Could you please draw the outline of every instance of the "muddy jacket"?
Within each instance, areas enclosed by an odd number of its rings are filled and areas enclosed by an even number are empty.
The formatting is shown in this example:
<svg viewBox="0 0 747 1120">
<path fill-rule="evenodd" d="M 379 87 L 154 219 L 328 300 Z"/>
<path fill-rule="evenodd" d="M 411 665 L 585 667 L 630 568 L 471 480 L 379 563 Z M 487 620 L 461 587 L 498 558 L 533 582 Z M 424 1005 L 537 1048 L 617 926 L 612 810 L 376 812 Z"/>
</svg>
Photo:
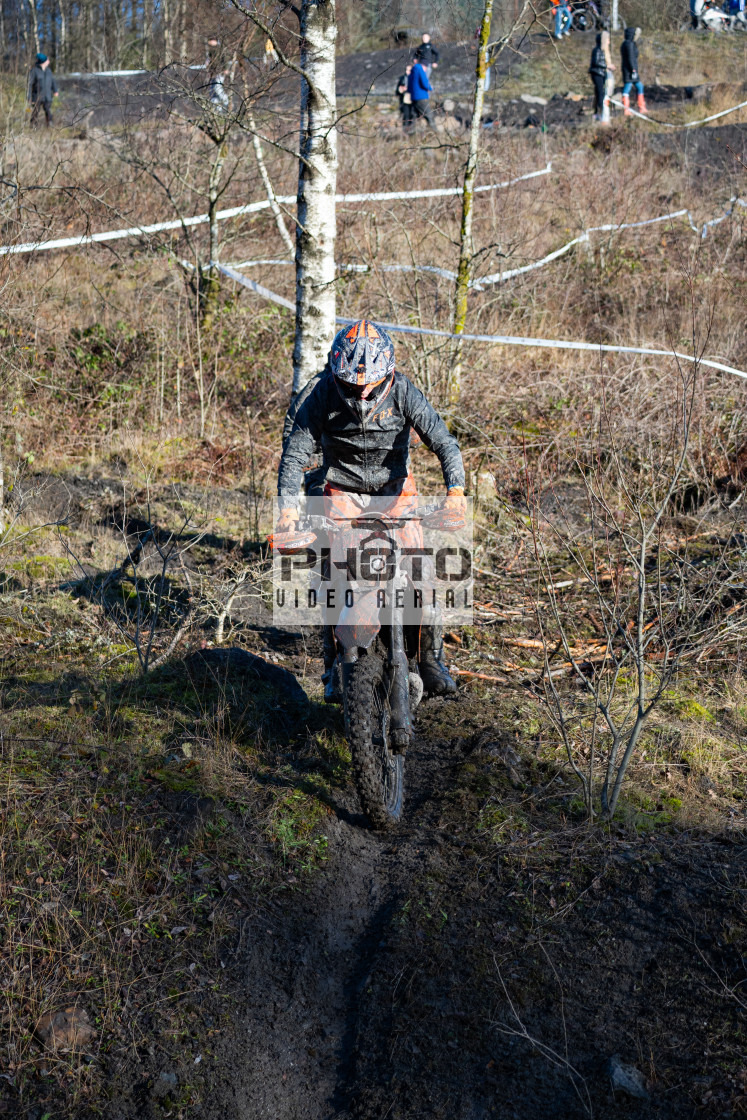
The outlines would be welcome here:
<svg viewBox="0 0 747 1120">
<path fill-rule="evenodd" d="M 316 387 L 322 377 L 326 377 L 330 372 L 328 363 L 323 370 L 308 381 L 306 385 L 295 395 L 290 404 L 284 419 L 282 441 L 284 449 L 299 410 Z M 320 447 L 317 443 L 314 450 L 313 455 L 320 455 Z"/>
<path fill-rule="evenodd" d="M 57 90 L 57 85 L 50 67 L 43 69 L 40 65 L 36 65 L 31 71 L 29 78 L 28 95 L 28 101 L 33 103 L 38 102 L 51 102 Z"/>
<path fill-rule="evenodd" d="M 621 47 L 622 78 L 624 83 L 630 81 L 636 81 L 639 79 L 638 70 L 638 49 L 635 39 L 635 28 L 631 27 L 625 29 L 625 37 Z"/>
<path fill-rule="evenodd" d="M 426 446 L 439 457 L 446 486 L 464 486 L 464 469 L 458 444 L 435 409 L 406 376 L 396 371 L 370 403 L 344 397 L 334 377 L 322 377 L 299 408 L 290 434 L 285 442 L 279 470 L 278 491 L 283 509 L 293 506 L 300 491 L 304 469 L 317 441 L 321 443 L 326 481 L 339 488 L 369 494 L 377 494 L 387 483 L 407 476 L 410 433 L 413 429 Z"/>
</svg>

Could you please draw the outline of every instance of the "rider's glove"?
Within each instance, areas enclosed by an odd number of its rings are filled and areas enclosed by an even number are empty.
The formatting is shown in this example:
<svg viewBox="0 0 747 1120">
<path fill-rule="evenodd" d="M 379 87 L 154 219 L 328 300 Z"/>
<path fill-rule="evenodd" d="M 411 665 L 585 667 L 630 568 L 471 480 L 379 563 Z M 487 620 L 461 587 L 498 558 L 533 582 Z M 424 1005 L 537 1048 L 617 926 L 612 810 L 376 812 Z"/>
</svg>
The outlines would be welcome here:
<svg viewBox="0 0 747 1120">
<path fill-rule="evenodd" d="M 281 510 L 275 529 L 275 534 L 289 532 L 294 530 L 299 517 L 298 510 L 294 508 L 290 508 Z"/>
<path fill-rule="evenodd" d="M 460 513 L 464 516 L 466 513 L 466 503 L 463 487 L 452 486 L 447 489 L 447 495 L 443 505 L 444 509 Z"/>
</svg>

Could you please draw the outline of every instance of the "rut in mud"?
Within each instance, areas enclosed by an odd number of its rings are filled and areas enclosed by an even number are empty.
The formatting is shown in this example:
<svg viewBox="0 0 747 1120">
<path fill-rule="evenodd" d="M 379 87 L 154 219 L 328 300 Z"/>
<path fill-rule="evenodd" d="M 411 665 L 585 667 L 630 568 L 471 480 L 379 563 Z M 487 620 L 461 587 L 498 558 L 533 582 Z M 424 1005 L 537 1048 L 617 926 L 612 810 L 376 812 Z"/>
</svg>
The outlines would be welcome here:
<svg viewBox="0 0 747 1120">
<path fill-rule="evenodd" d="M 243 938 L 246 948 L 245 972 L 248 1000 L 245 1016 L 239 1016 L 246 1039 L 246 1059 L 237 1086 L 232 1086 L 230 1107 L 246 1120 L 287 1117 L 311 1120 L 350 1115 L 356 1097 L 358 1046 L 362 1026 L 360 1016 L 375 973 L 386 973 L 391 933 L 401 918 L 410 885 L 429 868 L 430 853 L 439 851 L 433 828 L 455 753 L 418 741 L 408 755 L 409 779 L 406 825 L 389 835 L 369 831 L 353 797 L 341 800 L 327 828 L 330 858 L 322 875 L 304 892 L 296 895 L 291 906 L 265 910 L 247 923 Z"/>
<path fill-rule="evenodd" d="M 518 740 L 486 724 L 486 709 L 464 698 L 427 704 L 407 766 L 408 794 L 404 827 L 385 837 L 366 830 L 353 799 L 339 803 L 328 828 L 330 860 L 311 884 L 248 921 L 239 958 L 245 1004 L 236 1016 L 236 1036 L 225 1038 L 205 1116 L 231 1115 L 244 1120 L 360 1120 L 506 1117 L 537 1120 L 555 1112 L 565 1117 L 637 1118 L 742 1115 L 747 1078 L 737 1044 L 746 1013 L 735 988 L 747 975 L 740 951 L 745 921 L 744 846 L 720 840 L 607 837 L 568 825 L 557 811 L 571 788 L 560 774 L 527 758 Z M 640 1097 L 615 1089 L 610 1077 L 619 1061 L 639 1071 Z M 480 831 L 481 807 L 488 803 L 507 826 L 502 844 Z"/>
</svg>

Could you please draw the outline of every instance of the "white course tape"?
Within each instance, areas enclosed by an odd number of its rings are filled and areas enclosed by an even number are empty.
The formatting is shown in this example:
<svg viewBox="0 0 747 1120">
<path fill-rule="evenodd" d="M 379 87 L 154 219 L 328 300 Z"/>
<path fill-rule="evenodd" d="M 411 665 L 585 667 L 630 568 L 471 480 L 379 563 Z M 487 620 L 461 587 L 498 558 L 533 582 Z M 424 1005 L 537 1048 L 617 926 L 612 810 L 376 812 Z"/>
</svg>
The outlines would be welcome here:
<svg viewBox="0 0 747 1120">
<path fill-rule="evenodd" d="M 381 326 L 387 331 L 449 339 L 458 338 L 463 341 L 486 342 L 501 345 L 581 351 L 600 353 L 636 354 L 674 358 L 726 372 L 747 379 L 747 372 L 713 360 L 694 357 L 674 350 L 662 350 L 651 348 L 621 346 L 566 340 L 554 340 L 519 336 L 460 334 L 441 330 L 408 326 L 381 321 Z M 290 310 L 295 310 L 295 305 L 284 297 L 272 292 L 227 266 L 215 263 L 216 269 L 243 286 Z M 336 316 L 336 322 L 344 325 L 356 321 L 346 317 Z"/>
<path fill-rule="evenodd" d="M 105 71 L 95 72 L 71 72 L 57 76 L 63 79 L 78 78 L 113 77 L 125 77 L 136 76 L 149 73 L 149 71 L 142 69 L 134 70 Z"/>
<path fill-rule="evenodd" d="M 747 208 L 747 202 L 733 196 L 729 201 L 735 204 L 721 216 L 706 222 L 700 231 L 686 208 L 650 219 L 629 223 L 601 225 L 597 227 L 590 227 L 577 237 L 541 259 L 526 265 L 477 279 L 471 282 L 470 287 L 480 292 L 487 285 L 500 283 L 544 266 L 564 255 L 576 245 L 590 242 L 589 234 L 597 232 L 616 232 L 644 227 L 685 216 L 688 220 L 691 228 L 704 239 L 707 234 L 708 228 L 719 224 L 732 214 L 737 206 Z M 375 265 L 377 271 L 392 272 L 428 272 L 452 281 L 456 281 L 457 273 L 446 269 L 429 265 L 392 265 Z M 292 266 L 294 261 L 287 259 L 253 259 L 233 264 L 231 268 L 237 270 L 258 265 Z M 363 264 L 346 264 L 336 266 L 341 270 L 365 273 L 374 271 L 374 266 Z M 185 267 L 193 267 L 189 262 L 183 261 Z"/>
<path fill-rule="evenodd" d="M 651 219 L 630 223 L 604 225 L 597 227 L 590 227 L 581 234 L 547 256 L 530 264 L 513 269 L 483 277 L 474 282 L 472 286 L 479 290 L 484 285 L 504 282 L 506 280 L 544 266 L 568 252 L 575 245 L 588 242 L 590 233 L 597 232 L 617 232 L 627 229 L 637 228 L 663 222 L 678 217 L 689 214 L 688 210 L 684 209 Z M 697 231 L 697 227 L 692 227 Z"/>
<path fill-rule="evenodd" d="M 709 228 L 718 225 L 732 215 L 737 206 L 747 209 L 747 202 L 733 195 L 730 201 L 735 204 L 721 216 L 704 223 L 701 235 L 701 239 L 705 239 Z"/>
<path fill-rule="evenodd" d="M 629 107 L 627 111 L 629 114 L 651 123 L 666 127 L 677 129 L 698 127 L 730 114 L 743 108 L 747 107 L 747 101 L 744 102 L 725 110 L 702 119 L 680 124 L 659 120 Z M 611 97 L 609 102 L 621 109 L 625 109 L 623 103 Z"/>
<path fill-rule="evenodd" d="M 341 203 L 371 201 L 382 201 L 398 199 L 410 199 L 455 196 L 463 193 L 462 187 L 454 188 L 441 188 L 401 192 L 387 192 L 381 193 L 336 195 L 336 202 Z M 550 174 L 553 166 L 549 161 L 545 168 L 500 183 L 476 187 L 474 193 L 505 188 L 526 180 Z"/>
<path fill-rule="evenodd" d="M 236 282 L 262 296 L 268 300 L 295 312 L 296 306 L 294 303 L 262 286 L 258 284 L 254 281 L 226 265 L 215 264 L 216 269 Z"/>
<path fill-rule="evenodd" d="M 191 227 L 208 223 L 209 215 L 204 214 L 191 217 L 152 224 L 46 241 L 0 246 L 0 255 L 11 255 L 81 246 Z M 444 188 L 419 191 L 337 195 L 335 199 L 336 203 L 395 200 L 404 199 L 454 196 L 461 193 L 461 188 Z M 267 199 L 219 211 L 216 215 L 216 220 L 226 220 L 269 208 L 270 204 Z M 475 188 L 477 192 L 482 192 L 505 188 L 526 180 L 551 173 L 551 162 L 545 168 L 499 183 L 486 185 Z M 285 205 L 294 205 L 297 200 L 295 196 L 277 196 L 276 202 Z"/>
</svg>

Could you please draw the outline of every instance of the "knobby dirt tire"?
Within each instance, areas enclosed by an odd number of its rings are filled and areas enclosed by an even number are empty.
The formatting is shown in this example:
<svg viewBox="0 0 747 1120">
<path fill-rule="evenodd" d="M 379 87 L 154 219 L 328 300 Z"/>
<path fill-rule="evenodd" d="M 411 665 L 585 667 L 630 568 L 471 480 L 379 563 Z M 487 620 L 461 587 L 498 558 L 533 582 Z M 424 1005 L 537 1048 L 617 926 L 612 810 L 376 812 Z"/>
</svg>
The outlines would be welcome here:
<svg viewBox="0 0 747 1120">
<path fill-rule="evenodd" d="M 378 829 L 392 828 L 401 820 L 404 800 L 404 756 L 391 754 L 386 748 L 387 728 L 386 723 L 389 716 L 382 663 L 375 655 L 363 654 L 352 667 L 345 692 L 345 711 L 347 731 L 353 764 L 354 778 L 361 805 L 372 826 Z"/>
</svg>

